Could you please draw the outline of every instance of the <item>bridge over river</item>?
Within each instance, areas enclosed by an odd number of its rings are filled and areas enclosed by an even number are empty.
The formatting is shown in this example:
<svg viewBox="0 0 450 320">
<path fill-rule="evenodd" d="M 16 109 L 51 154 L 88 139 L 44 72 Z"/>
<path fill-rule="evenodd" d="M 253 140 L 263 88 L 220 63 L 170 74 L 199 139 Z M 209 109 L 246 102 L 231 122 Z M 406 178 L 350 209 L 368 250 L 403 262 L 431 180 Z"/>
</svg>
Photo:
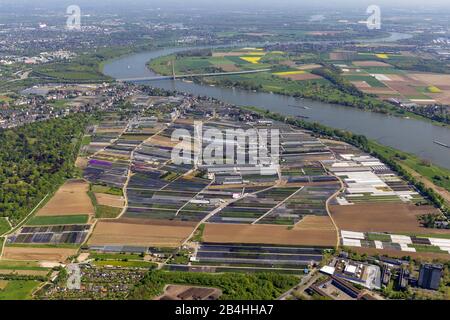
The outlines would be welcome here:
<svg viewBox="0 0 450 320">
<path fill-rule="evenodd" d="M 165 76 L 157 76 L 145 77 L 131 78 L 127 78 L 117 79 L 117 81 L 126 82 L 148 81 L 167 80 L 171 80 L 187 78 L 200 77 L 208 77 L 219 76 L 232 75 L 249 74 L 272 71 L 270 69 L 259 69 L 255 70 L 240 71 L 232 72 L 220 72 L 214 73 L 192 74 L 177 75 Z"/>
</svg>

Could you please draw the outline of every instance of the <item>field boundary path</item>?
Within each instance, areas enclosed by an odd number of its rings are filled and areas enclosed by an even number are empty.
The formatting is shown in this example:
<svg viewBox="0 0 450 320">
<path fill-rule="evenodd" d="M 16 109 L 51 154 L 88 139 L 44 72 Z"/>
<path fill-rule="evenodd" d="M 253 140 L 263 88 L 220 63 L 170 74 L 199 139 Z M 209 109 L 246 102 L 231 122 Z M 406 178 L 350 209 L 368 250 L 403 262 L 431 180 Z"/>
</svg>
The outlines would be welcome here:
<svg viewBox="0 0 450 320">
<path fill-rule="evenodd" d="M 142 145 L 168 128 L 170 126 L 164 126 L 164 127 L 160 129 L 160 130 L 143 141 L 138 145 L 134 148 L 130 155 L 129 165 L 127 177 L 127 180 L 126 180 L 122 190 L 125 203 L 123 208 L 121 212 L 115 219 L 117 219 L 121 218 L 129 207 L 128 201 L 127 190 L 132 174 L 132 166 L 134 158 L 134 155 L 137 149 L 142 146 Z M 175 119 L 170 122 L 170 124 L 173 124 L 176 119 Z"/>
<path fill-rule="evenodd" d="M 262 189 L 252 193 L 247 194 L 243 194 L 240 198 L 232 199 L 223 203 L 218 207 L 212 211 L 206 216 L 197 224 L 192 232 L 185 240 L 181 245 L 180 247 L 184 246 L 193 236 L 197 230 L 200 226 L 201 225 L 205 223 L 213 216 L 225 208 L 229 205 L 233 203 L 243 199 L 251 195 L 255 195 L 261 192 L 263 192 L 276 187 L 274 186 L 270 186 L 270 187 Z"/>
<path fill-rule="evenodd" d="M 280 202 L 279 203 L 264 214 L 251 223 L 252 225 L 255 224 L 264 218 L 276 209 L 282 205 L 287 201 L 298 193 L 302 191 L 305 187 L 306 186 L 303 186 Z"/>
<path fill-rule="evenodd" d="M 338 250 L 340 246 L 340 235 L 339 228 L 332 216 L 329 206 L 329 202 L 339 194 L 345 190 L 345 186 L 341 178 L 331 173 L 326 167 L 321 160 L 320 163 L 325 171 L 333 176 L 337 178 L 340 184 L 340 189 L 337 191 L 327 199 L 325 204 L 326 210 L 331 221 L 336 231 L 337 242 L 336 243 L 336 250 Z M 331 154 L 332 153 L 334 158 L 336 159 L 336 156 L 334 152 L 330 149 Z"/>
<path fill-rule="evenodd" d="M 215 179 L 213 179 L 210 183 L 201 190 L 195 195 L 193 196 L 191 200 L 195 198 L 201 194 L 203 192 L 209 188 L 215 181 Z M 179 212 L 191 202 L 189 201 L 188 201 L 179 208 L 175 214 L 175 216 L 178 216 Z"/>
</svg>

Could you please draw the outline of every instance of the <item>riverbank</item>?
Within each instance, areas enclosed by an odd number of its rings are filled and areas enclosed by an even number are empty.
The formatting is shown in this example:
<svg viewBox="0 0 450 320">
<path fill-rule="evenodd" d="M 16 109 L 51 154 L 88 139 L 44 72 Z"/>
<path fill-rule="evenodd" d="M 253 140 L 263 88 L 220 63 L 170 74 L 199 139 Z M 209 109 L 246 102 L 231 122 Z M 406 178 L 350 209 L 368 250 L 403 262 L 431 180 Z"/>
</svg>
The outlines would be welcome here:
<svg viewBox="0 0 450 320">
<path fill-rule="evenodd" d="M 420 114 L 405 110 L 390 103 L 385 102 L 356 90 L 350 83 L 345 81 L 341 76 L 336 74 L 336 78 L 340 78 L 347 87 L 351 87 L 358 95 L 348 93 L 326 79 L 315 76 L 316 70 L 306 70 L 299 71 L 298 77 L 315 77 L 319 79 L 296 81 L 290 78 L 277 76 L 286 66 L 269 64 L 262 60 L 256 64 L 241 62 L 240 69 L 251 70 L 257 67 L 262 68 L 271 68 L 273 71 L 256 74 L 193 78 L 194 82 L 202 85 L 215 86 L 275 94 L 339 105 L 377 113 L 428 122 L 434 125 L 450 128 L 449 124 L 435 120 Z M 230 65 L 238 57 L 232 56 L 229 61 L 222 57 L 210 56 L 195 57 L 190 55 L 177 60 L 177 53 L 165 56 L 161 56 L 146 63 L 147 68 L 159 75 L 168 76 L 172 75 L 172 63 L 176 64 L 173 68 L 176 74 L 189 74 L 218 72 L 223 69 L 236 68 L 236 64 Z"/>
</svg>

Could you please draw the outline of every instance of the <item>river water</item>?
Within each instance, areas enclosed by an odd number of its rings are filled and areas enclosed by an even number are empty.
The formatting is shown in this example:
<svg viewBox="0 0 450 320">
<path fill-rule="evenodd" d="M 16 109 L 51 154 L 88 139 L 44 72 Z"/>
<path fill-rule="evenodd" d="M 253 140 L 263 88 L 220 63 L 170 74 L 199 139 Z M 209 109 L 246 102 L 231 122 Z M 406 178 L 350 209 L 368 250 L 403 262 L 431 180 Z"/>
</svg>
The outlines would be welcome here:
<svg viewBox="0 0 450 320">
<path fill-rule="evenodd" d="M 450 169 L 450 148 L 446 148 L 432 142 L 437 140 L 450 146 L 450 129 L 434 125 L 424 121 L 402 118 L 358 110 L 354 108 L 303 99 L 297 99 L 281 95 L 257 92 L 232 88 L 222 88 L 192 83 L 179 80 L 160 80 L 144 82 L 150 85 L 164 89 L 182 91 L 197 95 L 213 97 L 232 104 L 243 106 L 254 106 L 287 115 L 309 117 L 308 120 L 318 122 L 331 127 L 348 130 L 355 133 L 362 134 L 381 143 L 416 155 L 443 167 Z M 187 48 L 171 48 L 128 55 L 112 61 L 106 64 L 103 71 L 107 75 L 117 79 L 152 77 L 157 75 L 145 66 L 149 61 L 158 57 L 184 50 Z"/>
</svg>

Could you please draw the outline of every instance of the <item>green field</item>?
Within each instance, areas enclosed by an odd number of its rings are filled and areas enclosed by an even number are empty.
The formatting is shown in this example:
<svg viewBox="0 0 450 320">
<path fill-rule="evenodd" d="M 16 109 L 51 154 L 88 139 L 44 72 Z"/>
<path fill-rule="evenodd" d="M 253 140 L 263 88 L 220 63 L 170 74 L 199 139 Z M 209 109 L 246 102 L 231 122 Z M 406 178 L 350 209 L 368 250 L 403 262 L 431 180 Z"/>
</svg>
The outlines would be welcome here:
<svg viewBox="0 0 450 320">
<path fill-rule="evenodd" d="M 350 81 L 363 81 L 367 82 L 370 86 L 375 87 L 387 87 L 382 82 L 376 79 L 376 78 L 369 75 L 348 75 L 350 76 L 345 76 L 346 79 Z"/>
<path fill-rule="evenodd" d="M 121 213 L 122 209 L 120 208 L 107 206 L 101 205 L 97 205 L 96 208 L 96 218 L 115 218 Z"/>
<path fill-rule="evenodd" d="M 90 252 L 89 257 L 94 259 L 101 260 L 143 260 L 143 256 L 136 254 L 124 254 L 120 253 L 116 254 L 110 253 L 104 253 Z"/>
<path fill-rule="evenodd" d="M 1 235 L 10 230 L 11 228 L 9 224 L 6 219 L 7 218 L 1 217 L 0 218 L 0 235 Z"/>
<path fill-rule="evenodd" d="M 30 299 L 32 292 L 42 283 L 34 280 L 8 280 L 5 288 L 0 291 L 0 300 L 23 300 Z"/>
<path fill-rule="evenodd" d="M 33 261 L 22 261 L 4 260 L 0 260 L 0 269 L 9 270 L 48 270 L 48 268 L 41 267 L 37 262 Z"/>
<path fill-rule="evenodd" d="M 437 253 L 441 253 L 445 254 L 449 252 L 445 251 L 444 251 L 439 248 L 440 247 L 429 245 L 423 245 L 413 244 L 409 247 L 415 248 L 417 252 L 424 252 Z"/>
<path fill-rule="evenodd" d="M 87 215 L 74 215 L 72 216 L 36 216 L 30 219 L 26 224 L 27 225 L 33 226 L 42 225 L 53 225 L 76 224 L 85 224 L 89 221 L 89 216 Z"/>
<path fill-rule="evenodd" d="M 98 260 L 93 262 L 94 265 L 99 266 L 113 266 L 117 267 L 136 268 L 155 268 L 156 264 L 151 262 L 141 261 L 134 261 L 128 260 L 124 261 L 120 260 Z"/>
<path fill-rule="evenodd" d="M 101 185 L 92 185 L 91 187 L 91 191 L 95 193 L 103 193 L 113 195 L 123 196 L 123 192 L 122 189 L 114 187 L 105 186 Z"/>
</svg>

